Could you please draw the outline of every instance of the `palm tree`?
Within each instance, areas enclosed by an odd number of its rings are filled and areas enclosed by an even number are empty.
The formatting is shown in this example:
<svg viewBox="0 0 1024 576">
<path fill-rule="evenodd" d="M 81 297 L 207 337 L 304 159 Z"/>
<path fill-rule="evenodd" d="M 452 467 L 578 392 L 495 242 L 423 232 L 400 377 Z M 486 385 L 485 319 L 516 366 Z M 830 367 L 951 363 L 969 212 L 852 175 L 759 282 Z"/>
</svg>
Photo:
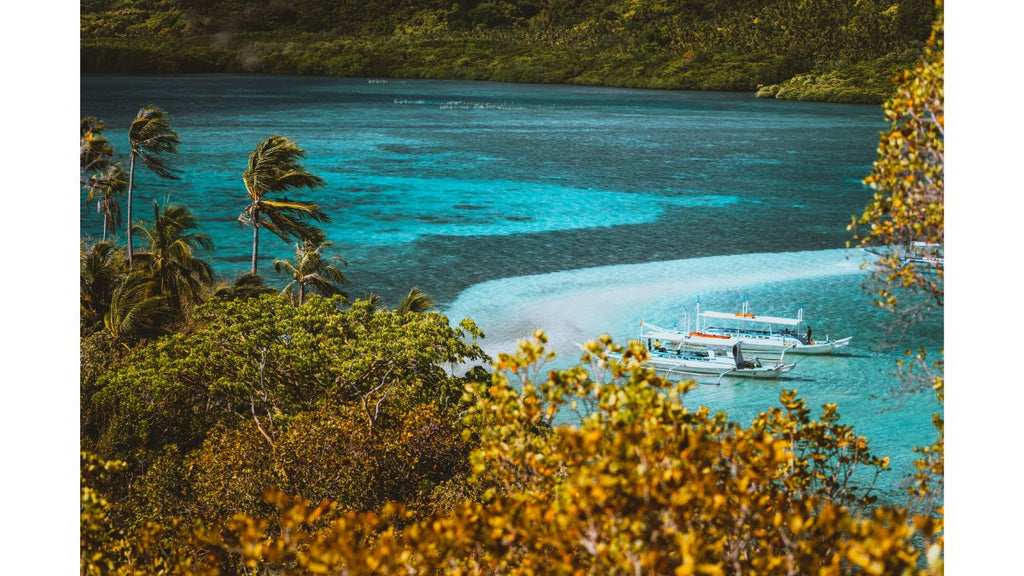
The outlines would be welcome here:
<svg viewBox="0 0 1024 576">
<path fill-rule="evenodd" d="M 124 195 L 127 185 L 127 176 L 120 162 L 108 163 L 103 170 L 95 172 L 87 179 L 88 194 L 87 201 L 91 202 L 95 196 L 100 196 L 97 202 L 97 211 L 103 215 L 104 220 L 102 242 L 107 240 L 108 230 L 116 230 L 120 224 L 120 206 L 117 200 L 117 196 Z"/>
<path fill-rule="evenodd" d="M 133 272 L 124 278 L 113 292 L 108 312 L 104 316 L 104 325 L 114 340 L 127 346 L 127 342 L 131 342 L 147 336 L 155 336 L 161 332 L 170 311 L 164 298 L 154 294 L 154 280 L 145 272 Z"/>
<path fill-rule="evenodd" d="M 140 158 L 148 168 L 162 178 L 177 179 L 176 171 L 168 166 L 164 154 L 177 152 L 179 138 L 167 119 L 166 111 L 152 105 L 147 105 L 139 111 L 129 130 L 129 142 L 131 149 L 127 196 L 127 210 L 128 232 L 127 245 L 128 265 L 132 265 L 133 251 L 133 231 L 132 220 L 134 175 L 136 158 Z"/>
<path fill-rule="evenodd" d="M 106 241 L 108 228 L 115 227 L 120 218 L 120 208 L 113 196 L 124 192 L 123 177 L 123 168 L 115 168 L 114 151 L 108 140 L 103 134 L 106 124 L 94 116 L 87 116 L 80 121 L 80 160 L 81 184 L 88 193 L 87 202 L 91 202 L 98 191 L 103 194 L 97 205 L 98 211 L 104 215 L 104 231 L 103 240 Z"/>
<path fill-rule="evenodd" d="M 155 283 L 157 293 L 163 296 L 173 309 L 181 311 L 200 300 L 204 289 L 212 284 L 213 274 L 211 265 L 195 256 L 196 249 L 212 250 L 214 244 L 208 235 L 193 231 L 198 228 L 197 220 L 189 209 L 182 205 L 168 205 L 161 210 L 158 204 L 154 202 L 154 220 L 151 226 L 140 223 L 133 226 L 134 230 L 141 234 L 148 245 L 148 251 L 137 253 L 136 258 L 150 274 Z"/>
<path fill-rule="evenodd" d="M 102 133 L 106 127 L 105 123 L 93 116 L 87 116 L 80 121 L 80 170 L 86 172 L 99 171 L 103 170 L 113 157 L 113 149 L 108 140 Z"/>
<path fill-rule="evenodd" d="M 109 310 L 114 290 L 120 283 L 123 272 L 122 252 L 111 243 L 99 242 L 87 247 L 83 241 L 80 256 L 80 311 L 81 329 L 83 335 L 102 325 L 104 317 Z"/>
<path fill-rule="evenodd" d="M 331 260 L 340 261 L 344 266 L 348 263 L 338 256 L 324 258 L 322 250 L 332 245 L 330 242 L 317 242 L 305 241 L 301 244 L 296 244 L 295 261 L 280 259 L 274 261 L 275 271 L 291 273 L 292 280 L 281 292 L 292 295 L 292 300 L 301 306 L 304 301 L 306 289 L 325 296 L 337 295 L 348 296 L 337 286 L 346 283 L 347 279 L 339 269 L 331 264 Z"/>
<path fill-rule="evenodd" d="M 414 286 L 405 297 L 396 309 L 397 312 L 402 313 L 410 312 L 421 313 L 425 311 L 434 305 L 428 294 L 419 288 Z"/>
<path fill-rule="evenodd" d="M 285 241 L 296 239 L 318 243 L 324 241 L 323 231 L 305 221 L 308 217 L 317 222 L 329 222 L 329 217 L 314 203 L 286 199 L 267 199 L 265 195 L 301 188 L 313 189 L 324 184 L 325 180 L 306 171 L 300 162 L 306 153 L 296 143 L 285 137 L 273 135 L 258 144 L 249 157 L 248 168 L 243 173 L 243 179 L 250 201 L 239 217 L 239 221 L 253 227 L 253 247 L 251 273 L 256 275 L 260 227 L 264 227 Z"/>
</svg>

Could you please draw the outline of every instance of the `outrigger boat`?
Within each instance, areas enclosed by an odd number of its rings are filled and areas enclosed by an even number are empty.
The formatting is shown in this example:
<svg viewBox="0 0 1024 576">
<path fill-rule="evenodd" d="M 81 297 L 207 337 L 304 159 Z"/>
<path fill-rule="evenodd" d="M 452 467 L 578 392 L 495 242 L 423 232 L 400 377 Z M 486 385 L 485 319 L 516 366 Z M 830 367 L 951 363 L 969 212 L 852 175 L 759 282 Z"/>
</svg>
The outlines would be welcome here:
<svg viewBox="0 0 1024 576">
<path fill-rule="evenodd" d="M 804 323 L 802 305 L 795 318 L 756 315 L 749 312 L 749 305 L 745 297 L 741 312 L 733 313 L 700 310 L 700 300 L 697 304 L 696 330 L 680 331 L 663 328 L 641 321 L 641 339 L 650 338 L 690 348 L 730 349 L 736 342 L 741 342 L 745 351 L 778 354 L 786 352 L 800 354 L 830 354 L 835 350 L 849 345 L 852 338 L 813 340 L 810 325 L 802 335 L 799 330 Z M 710 326 L 710 320 L 726 321 L 724 326 Z"/>
<path fill-rule="evenodd" d="M 910 247 L 902 256 L 903 265 L 906 266 L 912 264 L 918 268 L 927 271 L 933 271 L 942 270 L 944 266 L 944 257 L 943 246 L 935 243 L 913 242 Z"/>
<path fill-rule="evenodd" d="M 650 352 L 649 364 L 668 378 L 674 377 L 713 376 L 720 380 L 723 377 L 758 378 L 767 379 L 776 378 L 794 368 L 796 363 L 784 363 L 781 358 L 776 362 L 763 362 L 757 358 L 746 360 L 742 353 L 742 342 L 734 343 L 731 355 L 714 348 L 708 348 L 701 350 L 693 350 L 681 344 L 671 346 L 664 342 L 648 339 L 644 344 Z M 609 356 L 621 358 L 621 355 L 613 354 Z"/>
<path fill-rule="evenodd" d="M 868 252 L 883 258 L 897 259 L 901 268 L 912 265 L 919 271 L 923 273 L 936 273 L 944 269 L 944 250 L 942 244 L 915 241 L 904 247 L 877 247 L 867 248 Z"/>
</svg>

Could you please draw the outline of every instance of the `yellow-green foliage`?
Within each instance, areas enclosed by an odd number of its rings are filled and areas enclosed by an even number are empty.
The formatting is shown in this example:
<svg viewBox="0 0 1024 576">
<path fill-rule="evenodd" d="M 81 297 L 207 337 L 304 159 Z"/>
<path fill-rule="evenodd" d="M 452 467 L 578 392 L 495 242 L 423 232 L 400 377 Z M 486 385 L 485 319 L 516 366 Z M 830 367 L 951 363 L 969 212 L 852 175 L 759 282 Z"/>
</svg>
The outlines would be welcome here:
<svg viewBox="0 0 1024 576">
<path fill-rule="evenodd" d="M 888 462 L 871 454 L 868 441 L 840 422 L 834 405 L 826 405 L 817 419 L 792 390 L 781 394 L 779 403 L 743 427 L 723 415 L 687 406 L 686 393 L 693 383 L 670 383 L 646 366 L 647 352 L 634 343 L 621 363 L 608 358 L 609 351 L 624 351 L 607 338 L 586 344 L 588 362 L 564 371 L 542 372 L 545 336 L 540 332 L 514 354 L 500 356 L 489 383 L 466 385 L 468 435 L 477 438 L 468 484 L 480 486 L 479 495 L 422 517 L 399 505 L 385 505 L 375 512 L 359 512 L 325 501 L 314 507 L 308 499 L 271 490 L 267 501 L 278 511 L 225 517 L 223 525 L 188 530 L 182 538 L 205 551 L 192 557 L 191 573 L 210 573 L 222 566 L 246 567 L 258 573 L 313 574 L 317 573 L 378 574 L 418 573 L 587 574 L 655 573 L 660 574 L 845 574 L 941 573 L 940 519 L 909 516 L 905 509 L 880 507 L 863 516 L 871 475 L 855 476 L 854 469 L 883 470 Z M 551 425 L 557 411 L 571 409 L 575 402 L 597 408 L 576 427 Z M 923 559 L 912 539 L 925 537 L 929 558 Z"/>
<path fill-rule="evenodd" d="M 113 531 L 110 525 L 108 515 L 110 504 L 100 491 L 100 485 L 108 481 L 110 475 L 124 469 L 125 463 L 116 461 L 110 462 L 101 460 L 93 454 L 82 452 L 81 457 L 81 466 L 80 470 L 81 484 L 80 537 L 82 574 L 101 574 L 112 568 L 117 560 L 115 547 L 112 545 Z"/>
<path fill-rule="evenodd" d="M 944 309 L 944 264 L 919 266 L 904 259 L 907 249 L 915 242 L 944 246 L 944 25 L 942 0 L 936 0 L 937 18 L 924 55 L 913 68 L 900 74 L 898 92 L 885 104 L 884 112 L 891 125 L 882 135 L 872 173 L 864 182 L 876 192 L 863 214 L 850 225 L 861 245 L 889 247 L 872 266 L 867 288 L 876 296 L 876 304 L 895 313 L 904 324 L 911 324 Z M 943 514 L 944 448 L 944 420 L 940 412 L 932 417 L 938 436 L 932 445 L 915 449 L 921 456 L 915 463 L 917 470 L 910 492 L 939 518 Z M 908 351 L 899 363 L 900 386 L 896 392 L 906 394 L 931 389 L 941 403 L 944 399 L 944 359 L 930 360 L 924 350 Z M 941 535 L 936 542 L 937 549 L 928 553 L 940 561 Z"/>
<path fill-rule="evenodd" d="M 900 76 L 897 94 L 885 104 L 885 114 L 890 126 L 882 136 L 872 174 L 865 181 L 876 193 L 865 210 L 850 226 L 862 246 L 890 246 L 896 249 L 881 259 L 872 272 L 879 305 L 895 310 L 901 307 L 896 291 L 902 290 L 928 298 L 931 306 L 943 306 L 943 267 L 927 270 L 903 262 L 905 248 L 915 241 L 942 245 L 944 241 L 944 68 L 942 2 L 938 0 L 939 16 L 925 54 L 915 67 Z M 919 309 L 904 307 L 902 313 L 914 313 Z"/>
<path fill-rule="evenodd" d="M 285 428 L 293 417 L 331 399 L 360 406 L 364 422 L 426 402 L 451 407 L 461 395 L 461 381 L 446 373 L 446 366 L 486 358 L 480 349 L 462 339 L 469 334 L 480 335 L 471 321 L 453 329 L 446 318 L 436 313 L 398 313 L 376 309 L 371 303 L 359 301 L 348 307 L 341 298 L 312 297 L 302 306 L 291 306 L 283 296 L 268 296 L 228 301 L 215 298 L 192 311 L 188 332 L 168 336 L 134 350 L 124 362 L 98 377 L 85 416 L 97 423 L 95 441 L 104 457 L 134 455 L 133 470 L 149 459 L 144 455 L 175 443 L 188 452 L 200 445 L 214 426 L 250 423 L 271 437 Z"/>
<path fill-rule="evenodd" d="M 469 319 L 453 329 L 447 318 L 434 312 L 390 311 L 369 302 L 314 296 L 298 307 L 277 294 L 227 300 L 217 297 L 193 309 L 186 330 L 126 350 L 101 332 L 82 341 L 82 446 L 104 458 L 127 465 L 110 487 L 113 505 L 103 508 L 104 518 L 132 546 L 149 546 L 134 535 L 155 523 L 178 522 L 216 526 L 237 513 L 266 516 L 274 510 L 262 501 L 263 491 L 270 486 L 316 498 L 328 498 L 351 510 L 375 510 L 390 500 L 427 510 L 471 491 L 456 481 L 469 473 L 468 452 L 474 443 L 462 437 L 463 386 L 466 380 L 450 373 L 451 367 L 487 358 L 477 346 L 465 340 L 482 335 Z M 190 545 L 180 531 L 161 528 L 160 543 L 184 554 Z"/>
<path fill-rule="evenodd" d="M 879 95 L 887 95 L 892 93 L 895 85 L 892 79 L 908 67 L 912 67 L 919 55 L 916 50 L 910 50 L 902 54 L 889 54 L 884 57 L 831 70 L 819 70 L 795 75 L 779 84 L 763 85 L 756 93 L 757 97 L 793 100 L 856 103 L 876 103 L 880 101 Z"/>
</svg>

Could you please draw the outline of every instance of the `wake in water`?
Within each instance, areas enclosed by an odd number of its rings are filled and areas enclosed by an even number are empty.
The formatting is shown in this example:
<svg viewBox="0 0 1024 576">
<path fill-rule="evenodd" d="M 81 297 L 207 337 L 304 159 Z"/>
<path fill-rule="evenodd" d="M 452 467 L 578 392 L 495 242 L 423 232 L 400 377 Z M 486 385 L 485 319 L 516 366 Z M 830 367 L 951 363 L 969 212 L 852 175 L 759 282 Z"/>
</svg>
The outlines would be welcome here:
<svg viewBox="0 0 1024 576">
<path fill-rule="evenodd" d="M 861 264 L 875 257 L 862 250 L 827 250 L 821 251 L 720 256 L 647 263 L 589 268 L 538 275 L 506 278 L 478 284 L 464 291 L 444 312 L 455 322 L 466 317 L 473 318 L 487 336 L 482 347 L 491 355 L 514 350 L 518 341 L 529 337 L 539 327 L 549 335 L 549 346 L 564 361 L 572 361 L 579 356 L 578 344 L 607 332 L 621 343 L 634 336 L 640 319 L 645 319 L 668 326 L 678 325 L 698 296 L 714 292 L 752 288 L 767 284 L 819 279 L 837 276 L 862 274 Z M 803 283 L 794 283 L 792 295 L 773 293 L 773 300 L 792 300 L 794 313 L 801 296 Z M 771 310 L 782 315 L 790 310 Z"/>
<path fill-rule="evenodd" d="M 408 105 L 429 106 L 436 107 L 440 110 L 521 110 L 525 108 L 524 106 L 507 102 L 483 102 L 459 100 L 432 100 L 413 98 L 394 98 L 393 103 L 397 105 Z"/>
</svg>

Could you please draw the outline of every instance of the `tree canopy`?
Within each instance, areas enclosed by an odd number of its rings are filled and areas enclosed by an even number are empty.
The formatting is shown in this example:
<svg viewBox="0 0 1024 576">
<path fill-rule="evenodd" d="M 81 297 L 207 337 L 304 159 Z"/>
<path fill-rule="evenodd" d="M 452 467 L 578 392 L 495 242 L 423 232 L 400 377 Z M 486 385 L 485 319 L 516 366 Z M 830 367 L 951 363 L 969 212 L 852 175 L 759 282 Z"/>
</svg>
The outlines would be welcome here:
<svg viewBox="0 0 1024 576">
<path fill-rule="evenodd" d="M 737 573 L 942 573 L 940 546 L 935 538 L 942 525 L 932 517 L 911 517 L 899 507 L 875 507 L 867 514 L 873 475 L 887 467 L 887 460 L 871 454 L 870 441 L 840 422 L 835 405 L 824 405 L 818 418 L 792 390 L 780 394 L 780 405 L 763 411 L 748 427 L 729 420 L 725 414 L 687 406 L 686 395 L 692 384 L 666 382 L 645 365 L 647 350 L 634 342 L 620 363 L 607 355 L 620 350 L 608 338 L 588 344 L 585 364 L 543 375 L 545 335 L 537 332 L 536 339 L 497 359 L 490 380 L 467 384 L 462 401 L 468 405 L 461 435 L 437 434 L 431 404 L 404 413 L 389 429 L 413 432 L 421 440 L 428 429 L 429 452 L 416 447 L 398 460 L 417 463 L 409 472 L 426 474 L 459 461 L 458 437 L 473 441 L 466 473 L 456 497 L 424 510 L 400 502 L 367 501 L 363 495 L 381 455 L 367 457 L 358 429 L 331 427 L 330 409 L 305 413 L 280 437 L 274 458 L 284 458 L 299 445 L 328 447 L 325 463 L 299 457 L 302 467 L 272 467 L 264 441 L 251 428 L 213 434 L 187 466 L 197 480 L 198 506 L 226 519 L 225 530 L 201 527 L 160 529 L 206 551 L 188 557 L 188 545 L 176 549 L 175 565 L 189 565 L 184 573 L 211 574 L 218 570 L 302 573 L 343 571 L 350 574 L 445 573 Z M 593 408 L 577 427 L 553 426 L 555 415 L 584 403 Z M 288 482 L 293 489 L 300 477 L 306 492 L 270 490 L 262 500 L 255 497 L 254 486 Z M 346 487 L 317 488 L 333 473 L 346 475 Z M 455 443 L 448 457 L 437 451 L 437 441 Z M 432 485 L 437 498 L 454 493 L 442 483 Z M 915 544 L 915 538 L 925 538 L 927 559 Z M 389 442 L 390 434 L 378 430 L 377 444 Z M 403 479 L 397 486 L 417 486 Z"/>
</svg>

